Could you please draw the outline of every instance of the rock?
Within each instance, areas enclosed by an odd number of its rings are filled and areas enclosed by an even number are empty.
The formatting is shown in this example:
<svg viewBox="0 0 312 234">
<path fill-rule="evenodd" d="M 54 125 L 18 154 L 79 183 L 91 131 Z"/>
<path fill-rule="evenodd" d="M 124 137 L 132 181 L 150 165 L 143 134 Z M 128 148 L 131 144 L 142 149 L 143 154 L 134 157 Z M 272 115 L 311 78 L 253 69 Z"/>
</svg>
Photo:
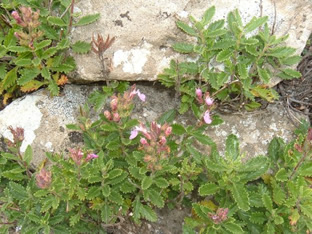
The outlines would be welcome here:
<svg viewBox="0 0 312 234">
<path fill-rule="evenodd" d="M 185 36 L 176 26 L 175 22 L 178 20 L 188 21 L 187 16 L 192 15 L 197 18 L 201 18 L 205 10 L 214 5 L 216 6 L 216 13 L 213 20 L 224 18 L 228 12 L 237 8 L 240 12 L 244 22 L 248 22 L 253 16 L 265 15 L 269 15 L 269 26 L 274 28 L 276 35 L 280 36 L 289 33 L 289 37 L 286 44 L 297 49 L 297 54 L 301 53 L 312 30 L 312 2 L 308 0 L 287 1 L 277 0 L 272 1 L 270 0 L 252 1 L 244 0 L 239 1 L 225 0 L 175 0 L 169 1 L 161 0 L 157 1 L 145 0 L 139 0 L 130 2 L 125 0 L 106 1 L 96 0 L 93 1 L 88 0 L 84 1 L 79 1 L 76 5 L 76 11 L 80 11 L 84 15 L 94 13 L 101 13 L 101 18 L 96 23 L 82 27 L 75 28 L 72 35 L 73 42 L 80 40 L 90 42 L 93 34 L 101 33 L 105 38 L 108 34 L 118 37 L 111 47 L 104 53 L 107 57 L 112 59 L 112 64 L 113 70 L 108 79 L 129 80 L 156 80 L 157 76 L 164 68 L 168 66 L 170 60 L 178 57 L 178 54 L 172 51 L 171 46 L 174 42 L 185 40 Z M 101 66 L 97 57 L 92 51 L 86 55 L 74 55 L 77 65 L 77 72 L 72 79 L 75 82 L 88 82 L 105 80 L 100 71 Z"/>
<path fill-rule="evenodd" d="M 75 123 L 79 114 L 79 106 L 84 104 L 88 96 L 98 86 L 88 86 L 66 85 L 60 97 L 50 98 L 45 90 L 41 90 L 14 101 L 0 112 L 0 134 L 7 138 L 11 139 L 12 135 L 8 129 L 8 126 L 25 128 L 25 138 L 21 150 L 24 152 L 28 144 L 32 146 L 34 153 L 34 157 L 33 164 L 37 166 L 45 157 L 45 152 L 65 152 L 69 147 L 73 147 L 82 142 L 82 137 L 80 133 L 66 129 L 67 124 Z M 220 115 L 225 123 L 208 129 L 207 134 L 210 137 L 217 143 L 219 149 L 223 151 L 226 137 L 230 134 L 236 134 L 239 138 L 242 151 L 246 156 L 251 157 L 262 154 L 266 154 L 268 144 L 274 136 L 278 136 L 288 141 L 293 139 L 293 131 L 295 128 L 287 117 L 283 106 L 277 104 L 269 106 L 267 109 L 250 113 L 246 113 L 230 115 Z M 148 121 L 150 122 L 158 118 L 166 111 L 175 108 L 175 101 L 173 92 L 157 85 L 151 87 L 151 83 L 147 82 L 147 84 L 136 85 L 141 92 L 146 94 L 146 101 L 144 104 L 136 98 L 136 106 L 133 116 L 144 122 Z M 185 125 L 194 124 L 194 119 L 189 115 L 179 117 L 178 121 Z M 297 118 L 304 118 L 304 116 L 299 117 Z"/>
<path fill-rule="evenodd" d="M 11 125 L 13 128 L 20 127 L 24 129 L 24 134 L 25 138 L 21 147 L 23 153 L 28 145 L 32 146 L 34 155 L 33 164 L 38 166 L 45 157 L 45 152 L 62 152 L 72 145 L 82 141 L 82 137 L 78 133 L 72 132 L 66 129 L 66 124 L 75 123 L 78 116 L 78 112 L 79 106 L 85 102 L 88 95 L 93 88 L 86 86 L 67 85 L 64 89 L 62 96 L 50 98 L 46 90 L 41 90 L 18 99 L 13 102 L 0 112 L 0 135 L 11 140 L 12 140 L 12 135 L 8 129 Z"/>
</svg>

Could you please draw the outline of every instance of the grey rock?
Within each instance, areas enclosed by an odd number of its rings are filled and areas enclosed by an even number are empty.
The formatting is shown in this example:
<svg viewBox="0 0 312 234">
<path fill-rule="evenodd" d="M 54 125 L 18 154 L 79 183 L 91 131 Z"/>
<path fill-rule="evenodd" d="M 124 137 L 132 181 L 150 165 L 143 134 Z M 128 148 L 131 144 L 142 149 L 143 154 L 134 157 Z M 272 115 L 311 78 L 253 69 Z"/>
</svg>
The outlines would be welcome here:
<svg viewBox="0 0 312 234">
<path fill-rule="evenodd" d="M 269 15 L 269 27 L 274 27 L 275 34 L 279 36 L 289 34 L 287 45 L 297 49 L 297 54 L 301 53 L 312 30 L 312 2 L 308 0 L 287 1 L 277 0 L 266 0 L 256 1 L 242 0 L 238 1 L 226 0 L 178 0 L 166 1 L 138 0 L 134 1 L 120 0 L 111 1 L 93 0 L 87 0 L 76 3 L 76 10 L 83 14 L 100 13 L 101 17 L 95 24 L 74 28 L 72 36 L 73 42 L 80 40 L 90 42 L 93 34 L 101 33 L 105 38 L 108 34 L 118 37 L 111 47 L 104 54 L 112 60 L 113 70 L 108 79 L 127 80 L 156 80 L 158 75 L 169 63 L 171 59 L 184 59 L 172 51 L 171 47 L 174 42 L 187 40 L 186 36 L 175 25 L 176 20 L 188 21 L 188 15 L 192 15 L 197 18 L 201 18 L 205 10 L 214 5 L 216 6 L 216 13 L 213 20 L 225 18 L 228 12 L 238 8 L 245 23 L 249 21 L 253 16 Z M 77 65 L 77 71 L 71 79 L 75 82 L 88 82 L 105 80 L 100 70 L 101 66 L 97 56 L 91 51 L 88 55 L 74 55 Z"/>
</svg>

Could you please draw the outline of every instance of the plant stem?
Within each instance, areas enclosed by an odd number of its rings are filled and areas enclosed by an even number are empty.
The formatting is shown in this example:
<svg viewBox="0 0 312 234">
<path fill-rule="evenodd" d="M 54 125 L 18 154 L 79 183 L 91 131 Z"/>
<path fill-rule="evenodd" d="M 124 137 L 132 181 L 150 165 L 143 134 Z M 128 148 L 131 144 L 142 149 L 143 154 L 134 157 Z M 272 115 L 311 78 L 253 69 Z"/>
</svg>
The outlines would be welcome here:
<svg viewBox="0 0 312 234">
<path fill-rule="evenodd" d="M 304 161 L 308 155 L 309 154 L 305 152 L 303 156 L 297 164 L 293 170 L 291 176 L 290 174 L 289 180 L 291 180 L 297 171 Z"/>
</svg>

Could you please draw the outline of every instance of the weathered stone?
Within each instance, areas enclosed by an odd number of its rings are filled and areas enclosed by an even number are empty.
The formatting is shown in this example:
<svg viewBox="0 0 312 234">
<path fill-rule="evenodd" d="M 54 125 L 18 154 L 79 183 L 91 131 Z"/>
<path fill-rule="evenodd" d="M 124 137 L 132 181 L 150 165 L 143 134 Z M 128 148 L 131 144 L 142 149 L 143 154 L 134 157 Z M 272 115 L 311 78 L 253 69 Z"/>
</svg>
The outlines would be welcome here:
<svg viewBox="0 0 312 234">
<path fill-rule="evenodd" d="M 171 46 L 174 42 L 186 40 L 185 35 L 176 26 L 175 22 L 178 20 L 188 21 L 187 16 L 192 15 L 199 19 L 205 10 L 214 4 L 216 7 L 216 13 L 214 20 L 225 18 L 228 12 L 238 8 L 245 23 L 249 21 L 253 16 L 269 15 L 269 26 L 274 28 L 275 34 L 279 36 L 289 33 L 287 44 L 297 49 L 297 54 L 301 53 L 312 30 L 312 2 L 308 0 L 287 1 L 275 0 L 267 0 L 255 1 L 243 0 L 239 1 L 225 0 L 175 0 L 169 1 L 161 0 L 157 1 L 143 0 L 138 0 L 130 2 L 125 0 L 106 1 L 98 0 L 85 0 L 77 3 L 75 9 L 84 15 L 92 13 L 101 13 L 101 18 L 94 24 L 82 27 L 75 28 L 72 36 L 73 41 L 81 40 L 90 42 L 93 34 L 101 33 L 105 37 L 109 34 L 117 37 L 116 42 L 104 53 L 107 57 L 112 59 L 113 70 L 109 77 L 110 79 L 127 80 L 155 80 L 157 76 L 164 68 L 168 66 L 170 60 L 178 58 L 178 54 L 172 51 Z M 87 82 L 104 80 L 103 76 L 100 71 L 101 66 L 97 57 L 92 51 L 86 55 L 75 55 L 75 59 L 77 64 L 77 72 L 72 79 L 77 82 Z"/>
<path fill-rule="evenodd" d="M 16 100 L 0 112 L 0 134 L 7 138 L 11 139 L 12 135 L 7 128 L 8 126 L 25 128 L 25 140 L 22 146 L 22 151 L 24 151 L 29 143 L 34 151 L 34 165 L 39 165 L 42 160 L 45 159 L 45 152 L 64 152 L 70 147 L 77 146 L 82 140 L 82 136 L 77 132 L 66 130 L 66 124 L 75 123 L 79 114 L 79 106 L 83 105 L 91 91 L 97 88 L 96 86 L 86 86 L 66 85 L 61 96 L 52 98 L 48 97 L 47 92 L 43 90 L 38 91 L 25 97 Z M 278 136 L 288 141 L 293 138 L 293 131 L 295 128 L 287 117 L 283 106 L 277 104 L 269 105 L 267 109 L 250 113 L 246 113 L 229 115 L 221 115 L 224 123 L 215 127 L 208 128 L 206 134 L 214 140 L 221 151 L 224 149 L 225 139 L 230 134 L 236 134 L 239 138 L 242 151 L 246 156 L 251 157 L 261 154 L 265 154 L 267 150 L 267 145 L 274 136 Z M 153 86 L 149 83 L 136 86 L 141 92 L 146 94 L 146 101 L 144 104 L 136 98 L 136 105 L 133 116 L 143 122 L 150 122 L 158 118 L 166 111 L 175 108 L 176 104 L 173 91 L 157 86 Z M 185 125 L 194 124 L 194 119 L 191 114 L 179 117 L 178 121 Z M 304 116 L 300 116 L 297 118 L 304 118 Z"/>
</svg>

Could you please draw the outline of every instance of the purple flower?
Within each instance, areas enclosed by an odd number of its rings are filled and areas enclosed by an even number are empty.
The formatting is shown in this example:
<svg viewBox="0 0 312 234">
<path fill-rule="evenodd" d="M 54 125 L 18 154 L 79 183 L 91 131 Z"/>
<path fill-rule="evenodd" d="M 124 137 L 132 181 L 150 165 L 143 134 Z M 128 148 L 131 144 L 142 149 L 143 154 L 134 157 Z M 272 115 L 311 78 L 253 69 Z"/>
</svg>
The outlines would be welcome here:
<svg viewBox="0 0 312 234">
<path fill-rule="evenodd" d="M 131 131 L 129 139 L 131 140 L 135 138 L 136 138 L 136 137 L 138 134 L 138 132 L 142 132 L 145 136 L 146 137 L 149 139 L 150 139 L 150 136 L 147 131 L 143 124 L 140 124 L 140 126 L 137 126 Z"/>
<path fill-rule="evenodd" d="M 206 104 L 209 106 L 211 106 L 213 103 L 213 99 L 211 97 L 207 96 L 205 99 Z"/>
<path fill-rule="evenodd" d="M 210 115 L 210 113 L 208 109 L 204 114 L 204 120 L 206 124 L 211 124 L 212 122 Z"/>
<path fill-rule="evenodd" d="M 129 139 L 131 140 L 135 138 L 136 138 L 136 137 L 138 134 L 138 130 L 137 129 L 133 129 L 130 134 L 130 135 Z"/>
<path fill-rule="evenodd" d="M 137 94 L 141 101 L 145 102 L 146 97 L 145 94 L 141 93 L 140 90 L 137 90 Z"/>
<path fill-rule="evenodd" d="M 93 153 L 89 154 L 88 154 L 86 158 L 86 162 L 90 161 L 91 159 L 98 158 L 98 155 L 97 155 Z"/>
</svg>

